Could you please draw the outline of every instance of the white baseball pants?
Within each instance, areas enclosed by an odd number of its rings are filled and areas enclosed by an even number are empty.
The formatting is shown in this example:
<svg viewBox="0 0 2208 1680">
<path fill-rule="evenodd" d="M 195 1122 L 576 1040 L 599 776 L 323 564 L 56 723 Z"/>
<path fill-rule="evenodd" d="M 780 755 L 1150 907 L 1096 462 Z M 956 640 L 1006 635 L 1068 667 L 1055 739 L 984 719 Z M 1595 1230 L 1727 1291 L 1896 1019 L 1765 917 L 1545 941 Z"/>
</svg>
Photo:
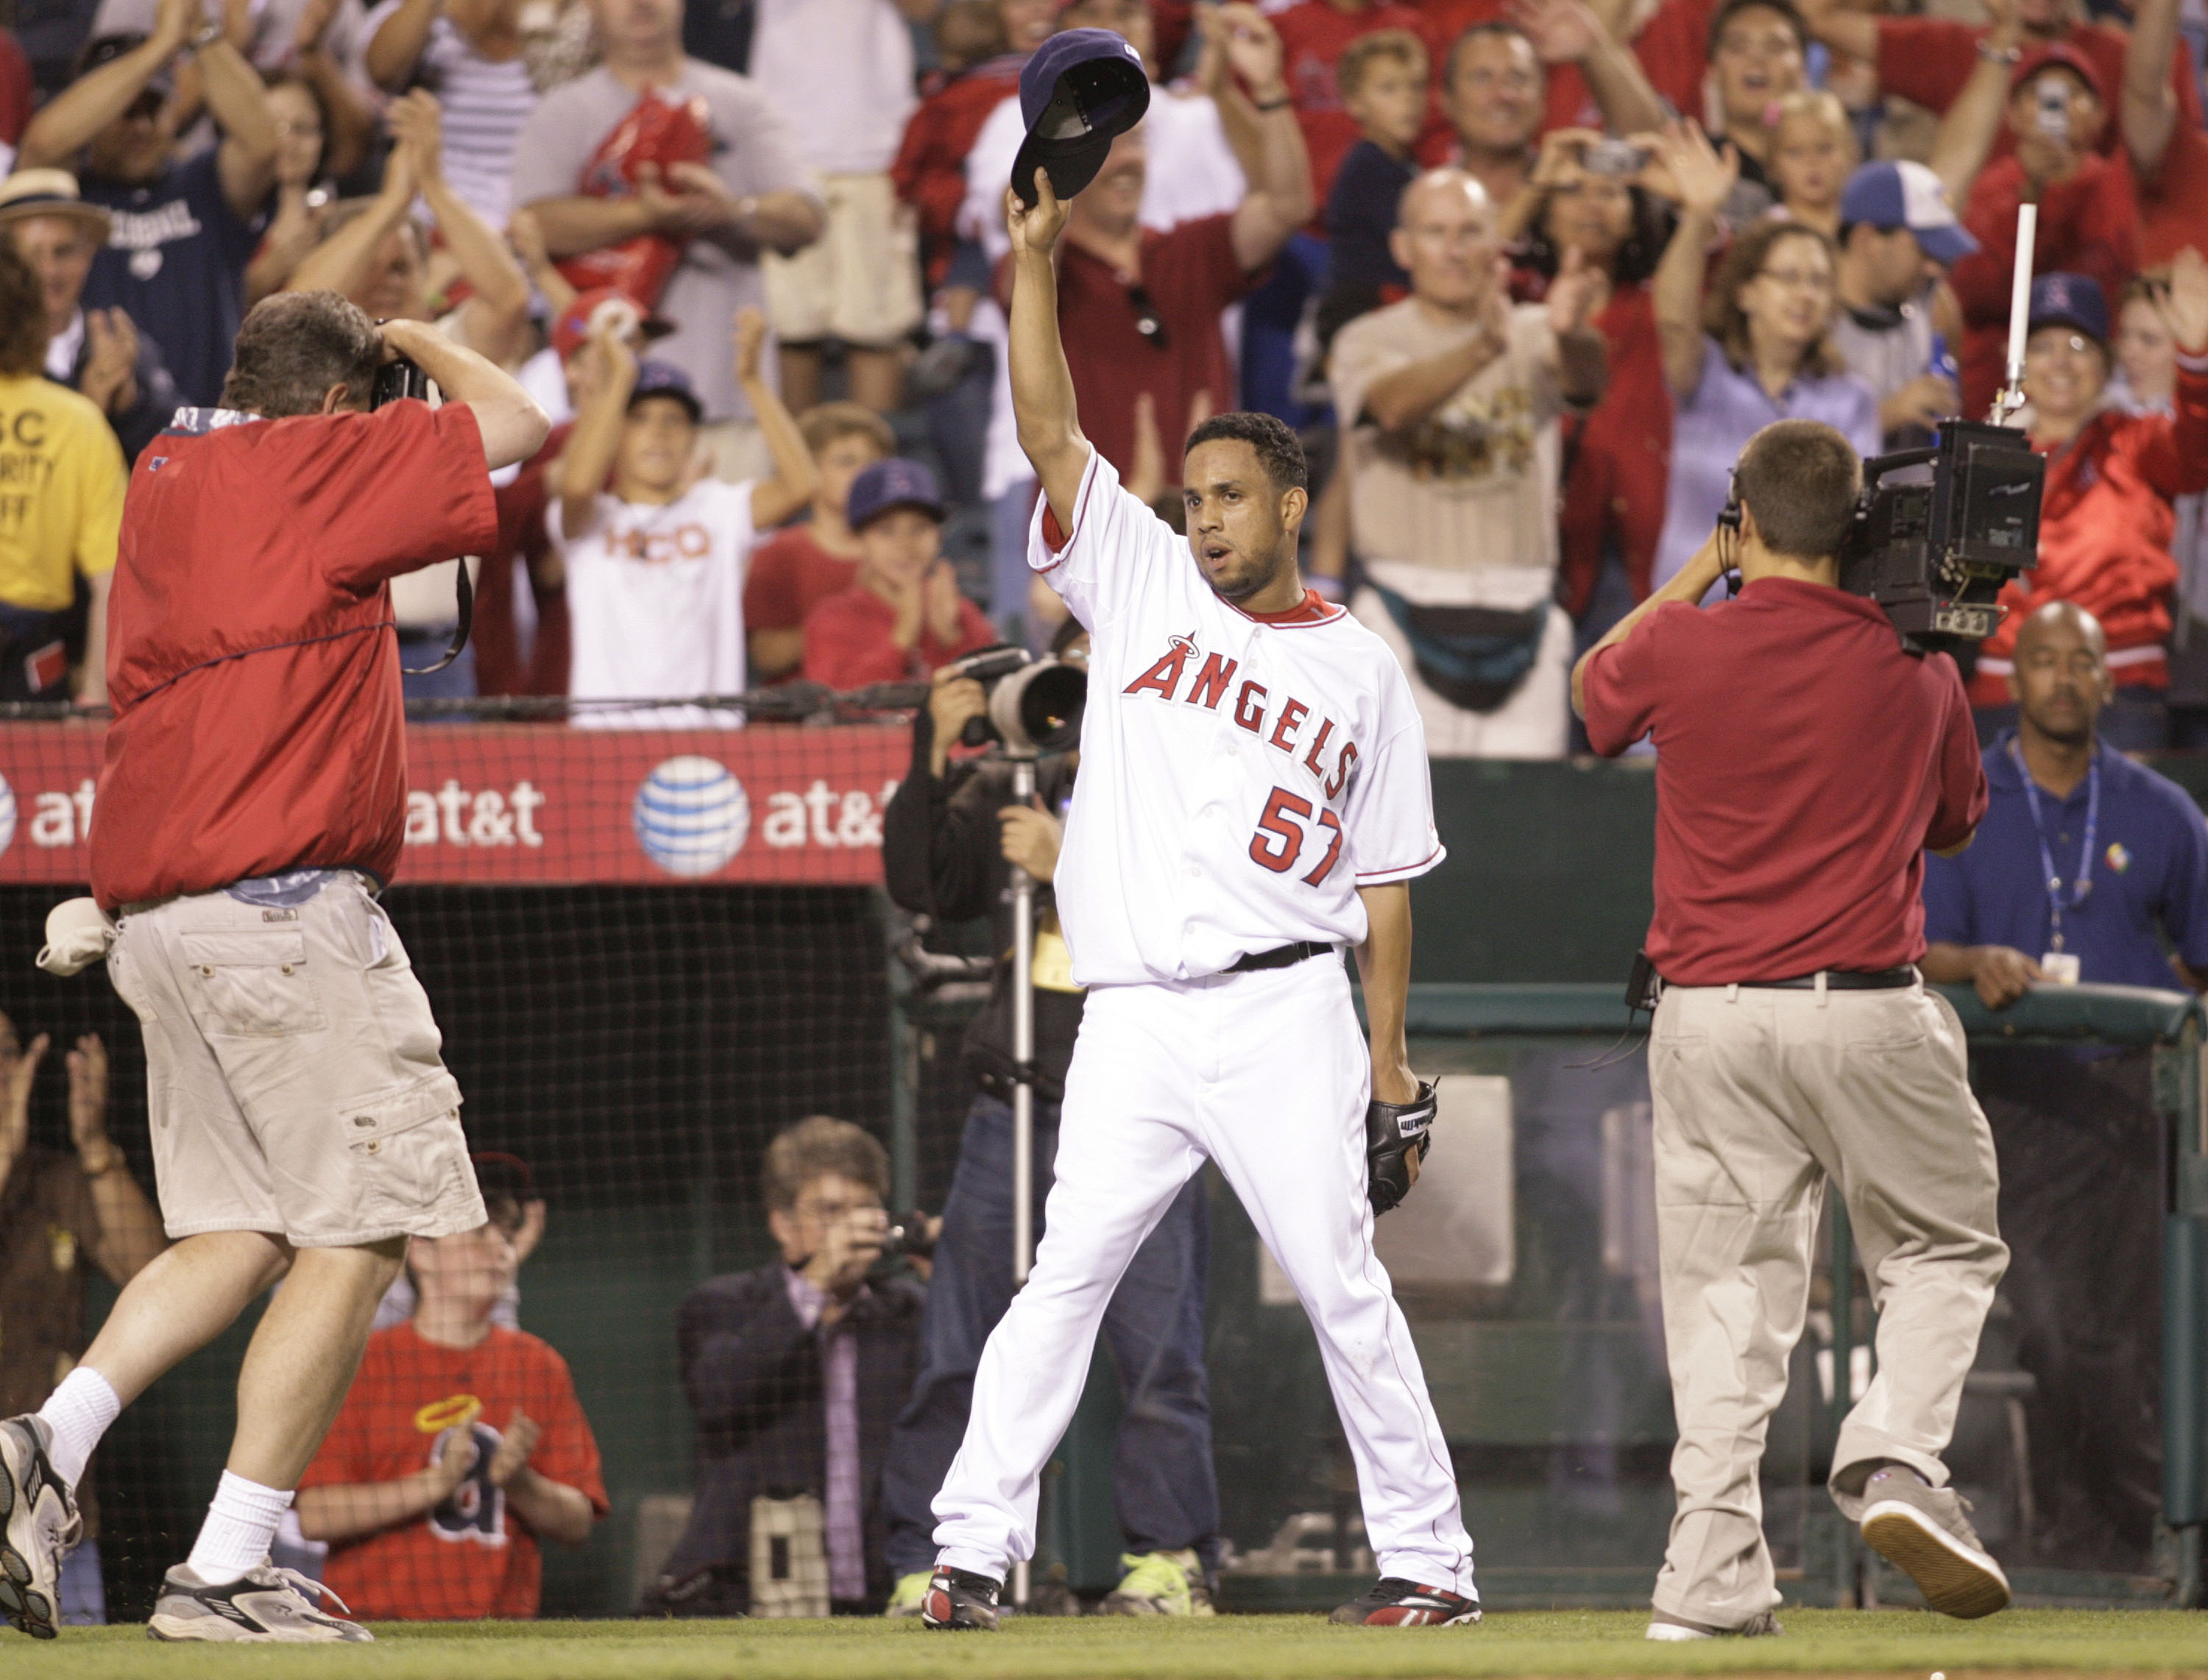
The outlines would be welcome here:
<svg viewBox="0 0 2208 1680">
<path fill-rule="evenodd" d="M 1317 957 L 1282 969 L 1090 991 L 1068 1077 L 1046 1229 L 1031 1278 L 990 1337 L 978 1368 L 965 1440 L 933 1506 L 940 1562 L 996 1579 L 1034 1552 L 1039 1474 L 1068 1426 L 1082 1394 L 1103 1310 L 1131 1257 L 1186 1181 L 1208 1159 L 1216 1161 L 1300 1298 L 1313 1326 L 1359 1476 L 1368 1538 L 1382 1574 L 1474 1596 L 1472 1544 L 1462 1525 L 1455 1477 L 1408 1330 L 1373 1248 L 1361 1119 L 1370 1092 L 1370 1064 L 1341 962 Z"/>
</svg>

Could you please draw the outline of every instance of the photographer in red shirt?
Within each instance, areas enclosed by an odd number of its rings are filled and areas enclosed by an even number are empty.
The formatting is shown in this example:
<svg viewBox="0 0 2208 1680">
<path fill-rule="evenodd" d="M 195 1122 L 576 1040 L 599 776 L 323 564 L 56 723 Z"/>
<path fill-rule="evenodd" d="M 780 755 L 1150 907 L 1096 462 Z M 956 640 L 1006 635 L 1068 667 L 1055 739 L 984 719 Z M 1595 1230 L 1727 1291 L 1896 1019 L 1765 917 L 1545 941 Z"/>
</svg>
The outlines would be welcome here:
<svg viewBox="0 0 2208 1680">
<path fill-rule="evenodd" d="M 365 1641 L 367 1630 L 327 1613 L 267 1557 L 275 1528 L 342 1398 L 408 1239 L 473 1232 L 486 1221 L 429 1001 L 376 896 L 400 858 L 405 790 L 404 721 L 390 579 L 460 554 L 490 551 L 498 531 L 489 472 L 531 455 L 549 430 L 544 414 L 506 374 L 422 324 L 375 325 L 354 305 L 326 292 L 283 294 L 257 305 L 241 327 L 219 410 L 186 410 L 140 457 L 126 503 L 111 606 L 108 681 L 112 706 L 90 865 L 100 917 L 52 930 L 78 965 L 105 943 L 111 981 L 144 1028 L 157 1185 L 171 1246 L 131 1280 L 82 1361 L 35 1415 L 0 1423 L 0 1472 L 9 1477 L 0 1566 L 21 1589 L 7 1608 L 23 1630 L 51 1638 L 56 1569 L 77 1532 L 69 1491 L 118 1410 L 283 1278 L 254 1335 L 239 1377 L 237 1432 L 206 1522 L 187 1562 L 167 1572 L 150 1623 L 164 1640 Z M 446 393 L 441 409 L 407 399 L 368 412 L 379 369 L 395 354 L 414 361 Z"/>
<path fill-rule="evenodd" d="M 1721 525 L 1681 573 L 1608 633 L 1574 672 L 1574 693 L 1596 752 L 1615 756 L 1647 735 L 1658 748 L 1655 910 L 1646 954 L 1665 981 L 1649 1042 L 1660 1281 L 1679 1439 L 1671 1467 L 1678 1499 L 1647 1636 L 1664 1641 L 1775 1633 L 1779 1594 L 1761 1523 L 1759 1462 L 1808 1307 L 1813 1243 L 1828 1179 L 1844 1196 L 1878 1312 L 1876 1378 L 1842 1424 L 1833 1456 L 1832 1497 L 1872 1548 L 1913 1577 L 1935 1611 L 1984 1617 L 2008 1603 L 2008 1583 L 1971 1528 L 1940 1459 L 2007 1252 L 1995 1233 L 1996 1169 L 1990 1131 L 1966 1081 L 1965 1035 L 1952 1006 L 1922 985 L 1923 851 L 1967 845 L 1988 802 L 1970 708 L 1951 657 L 1909 656 L 1880 606 L 1836 586 L 1862 469 L 1844 435 L 1820 423 L 1789 419 L 1758 431 L 1735 466 L 1736 534 Z M 1695 604 L 1736 564 L 1744 582 L 1738 597 L 1699 610 Z"/>
</svg>

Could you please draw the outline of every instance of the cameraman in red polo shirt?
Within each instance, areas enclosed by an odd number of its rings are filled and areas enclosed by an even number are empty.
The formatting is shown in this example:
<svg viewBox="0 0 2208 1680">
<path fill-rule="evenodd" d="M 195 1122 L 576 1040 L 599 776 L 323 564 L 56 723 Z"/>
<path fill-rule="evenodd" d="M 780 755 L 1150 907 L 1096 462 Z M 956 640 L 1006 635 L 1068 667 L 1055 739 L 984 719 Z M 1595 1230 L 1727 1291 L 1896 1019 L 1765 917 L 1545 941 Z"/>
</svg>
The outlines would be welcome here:
<svg viewBox="0 0 2208 1680">
<path fill-rule="evenodd" d="M 111 981 L 144 1028 L 159 1196 L 171 1246 L 131 1281 L 89 1351 L 37 1414 L 0 1423 L 7 1526 L 0 1541 L 0 1611 L 22 1632 L 52 1638 L 57 1564 L 79 1532 L 70 1491 L 116 1413 L 282 1278 L 246 1353 L 229 1462 L 189 1559 L 167 1573 L 150 1623 L 156 1638 L 266 1642 L 368 1641 L 368 1631 L 319 1609 L 314 1582 L 268 1565 L 269 1540 L 353 1377 L 377 1303 L 398 1271 L 409 1239 L 469 1233 L 486 1221 L 428 1000 L 376 897 L 400 858 L 405 790 L 404 721 L 390 579 L 459 554 L 490 551 L 498 531 L 489 472 L 533 454 L 549 429 L 543 411 L 498 368 L 416 322 L 376 327 L 351 303 L 324 292 L 283 294 L 257 305 L 242 326 L 219 410 L 186 410 L 140 457 L 126 505 L 111 604 L 108 681 L 113 708 L 90 861 L 100 917 L 84 917 L 69 972 L 105 944 Z M 446 393 L 441 409 L 406 399 L 368 412 L 379 368 L 395 355 L 415 362 Z"/>
<path fill-rule="evenodd" d="M 1574 694 L 1596 751 L 1614 756 L 1647 735 L 1659 750 L 1654 913 L 1646 954 L 1665 983 L 1649 1041 L 1660 1275 L 1679 1440 L 1671 1462 L 1677 1503 L 1647 1637 L 1666 1641 L 1776 1633 L 1774 1573 L 1761 1528 L 1758 1464 L 1808 1306 L 1814 1238 L 1827 1179 L 1844 1196 L 1878 1313 L 1876 1378 L 1843 1423 L 1833 1458 L 1832 1497 L 1874 1549 L 1913 1577 L 1933 1609 L 1969 1618 L 2003 1608 L 2009 1586 L 1969 1524 L 1940 1458 L 2007 1252 L 1996 1233 L 1996 1166 L 1989 1128 L 1966 1082 L 1965 1035 L 1951 1005 L 1922 985 L 1923 850 L 1958 851 L 1971 840 L 1988 797 L 1966 696 L 1951 657 L 1908 656 L 1880 606 L 1838 588 L 1839 559 L 1861 486 L 1861 464 L 1839 430 L 1792 419 L 1757 432 L 1735 467 L 1737 535 L 1722 524 L 1682 573 L 1614 628 L 1574 671 Z M 1737 600 L 1695 606 L 1733 565 L 1744 580 Z"/>
</svg>

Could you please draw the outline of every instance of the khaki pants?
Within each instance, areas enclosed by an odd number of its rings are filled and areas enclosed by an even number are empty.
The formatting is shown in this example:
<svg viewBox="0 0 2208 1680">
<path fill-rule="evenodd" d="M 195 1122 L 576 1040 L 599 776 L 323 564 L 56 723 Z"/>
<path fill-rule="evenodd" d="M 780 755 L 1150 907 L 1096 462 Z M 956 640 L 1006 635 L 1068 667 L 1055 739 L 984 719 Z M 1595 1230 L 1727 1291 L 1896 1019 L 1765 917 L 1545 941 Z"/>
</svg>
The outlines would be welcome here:
<svg viewBox="0 0 2208 1680">
<path fill-rule="evenodd" d="M 1761 1526 L 1759 1469 L 1768 1419 L 1787 1388 L 1788 1359 L 1804 1325 L 1816 1228 L 1827 1178 L 1838 1180 L 1878 1313 L 1875 1378 L 1844 1422 L 1834 1455 L 1833 1499 L 1852 1520 L 1868 1462 L 1897 1460 L 1940 1486 L 1962 1387 L 2008 1252 L 1996 1233 L 1997 1167 L 1989 1126 L 1967 1084 L 1965 1035 L 1953 1008 L 1917 985 L 1887 991 L 1671 988 L 1656 1011 L 1650 1048 L 1658 1230 L 1665 1323 L 1679 1438 L 1671 1463 L 1677 1504 L 1653 1602 L 1663 1611 L 1719 1627 L 1736 1626 L 1779 1602 Z"/>
</svg>

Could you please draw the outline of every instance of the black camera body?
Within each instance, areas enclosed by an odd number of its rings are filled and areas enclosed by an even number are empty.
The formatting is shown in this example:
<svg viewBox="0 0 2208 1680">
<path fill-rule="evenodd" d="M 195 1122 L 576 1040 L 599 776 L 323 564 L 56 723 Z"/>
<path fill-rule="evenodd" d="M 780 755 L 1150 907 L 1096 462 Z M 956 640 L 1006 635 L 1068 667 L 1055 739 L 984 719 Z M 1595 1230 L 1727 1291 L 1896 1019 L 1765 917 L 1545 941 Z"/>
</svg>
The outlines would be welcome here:
<svg viewBox="0 0 2208 1680">
<path fill-rule="evenodd" d="M 970 747 L 1000 743 L 1016 753 L 1026 756 L 1068 751 L 1078 744 L 1088 681 L 1085 665 L 1049 656 L 1037 660 L 1016 645 L 1002 645 L 977 650 L 952 666 L 957 675 L 981 683 L 988 702 L 985 713 L 969 721 L 960 739 Z"/>
<path fill-rule="evenodd" d="M 401 356 L 382 364 L 376 372 L 369 406 L 372 412 L 389 403 L 409 399 L 428 401 L 433 387 L 429 376 L 417 363 Z"/>
<path fill-rule="evenodd" d="M 1875 457 L 1865 462 L 1864 481 L 1851 532 L 1840 555 L 1840 585 L 1881 605 L 1911 654 L 1956 650 L 1992 635 L 2007 613 L 1995 599 L 2013 577 L 2035 565 L 2046 465 L 2019 429 L 1952 419 L 1941 424 L 1936 446 Z M 1933 469 L 1929 481 L 1885 483 L 1889 474 L 1928 465 Z"/>
</svg>

